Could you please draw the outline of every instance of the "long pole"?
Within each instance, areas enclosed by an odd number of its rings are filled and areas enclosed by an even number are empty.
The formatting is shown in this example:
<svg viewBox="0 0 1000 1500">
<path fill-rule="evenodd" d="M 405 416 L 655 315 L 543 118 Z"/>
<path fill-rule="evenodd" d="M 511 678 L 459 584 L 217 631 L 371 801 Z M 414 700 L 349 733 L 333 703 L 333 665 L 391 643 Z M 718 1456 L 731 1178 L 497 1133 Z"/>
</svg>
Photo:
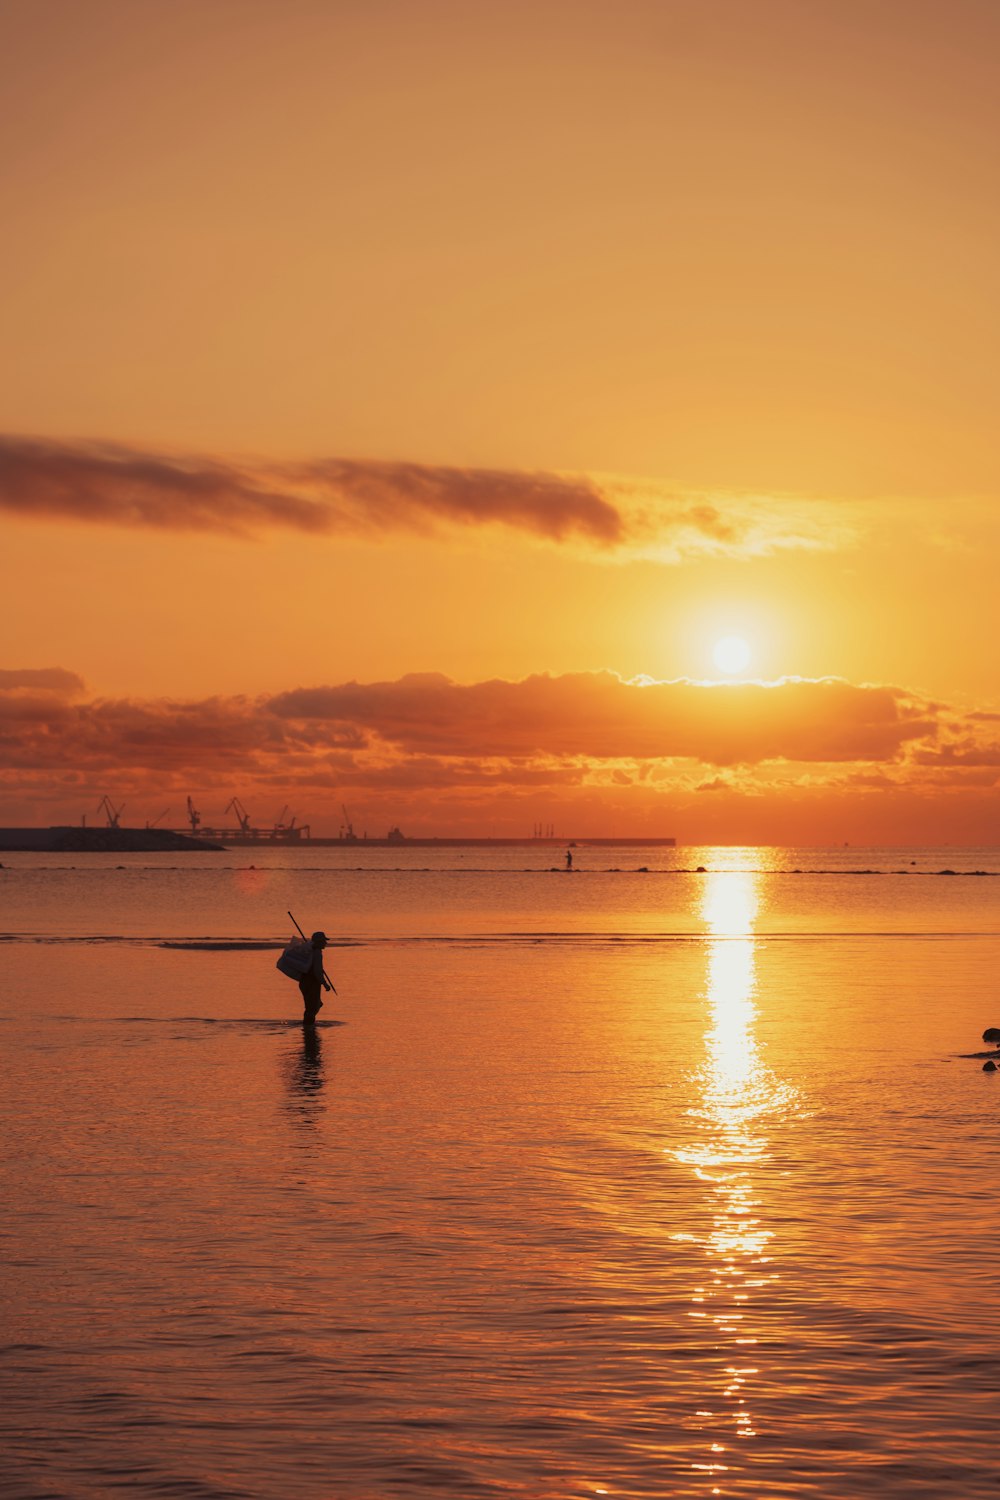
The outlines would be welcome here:
<svg viewBox="0 0 1000 1500">
<path fill-rule="evenodd" d="M 335 994 L 337 994 L 336 990 L 325 971 L 325 966 L 322 970 L 322 977 L 324 986 Z M 305 941 L 309 941 L 301 927 L 290 911 L 286 914 L 288 914 L 300 935 Z"/>
</svg>

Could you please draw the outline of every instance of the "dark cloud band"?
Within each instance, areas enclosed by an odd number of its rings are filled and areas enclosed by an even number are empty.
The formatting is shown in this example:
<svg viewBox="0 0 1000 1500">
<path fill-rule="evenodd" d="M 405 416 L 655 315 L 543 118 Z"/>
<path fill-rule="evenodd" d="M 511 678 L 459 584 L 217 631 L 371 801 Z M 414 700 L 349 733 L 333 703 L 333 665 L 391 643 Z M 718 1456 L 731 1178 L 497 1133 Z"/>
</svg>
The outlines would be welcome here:
<svg viewBox="0 0 1000 1500">
<path fill-rule="evenodd" d="M 704 555 L 750 558 L 781 550 L 839 546 L 845 535 L 841 517 L 828 506 L 730 496 L 723 500 L 680 494 L 659 482 L 617 478 L 332 458 L 293 462 L 171 455 L 106 443 L 73 443 L 0 435 L 0 511 L 39 521 L 72 521 L 141 529 L 210 532 L 245 538 L 281 529 L 317 536 L 349 536 L 374 541 L 401 533 L 453 537 L 460 532 L 496 525 L 537 541 L 583 546 L 596 556 L 641 557 L 669 565 Z"/>
<path fill-rule="evenodd" d="M 476 526 L 498 524 L 550 540 L 582 539 L 603 548 L 623 541 L 625 529 L 620 511 L 589 480 L 553 474 L 439 467 L 404 463 L 368 462 L 335 458 L 293 464 L 245 463 L 207 458 L 170 456 L 107 444 L 74 445 L 15 437 L 0 438 L 0 509 L 25 516 L 140 527 L 250 535 L 276 527 L 317 534 L 423 531 L 439 526 Z"/>
</svg>

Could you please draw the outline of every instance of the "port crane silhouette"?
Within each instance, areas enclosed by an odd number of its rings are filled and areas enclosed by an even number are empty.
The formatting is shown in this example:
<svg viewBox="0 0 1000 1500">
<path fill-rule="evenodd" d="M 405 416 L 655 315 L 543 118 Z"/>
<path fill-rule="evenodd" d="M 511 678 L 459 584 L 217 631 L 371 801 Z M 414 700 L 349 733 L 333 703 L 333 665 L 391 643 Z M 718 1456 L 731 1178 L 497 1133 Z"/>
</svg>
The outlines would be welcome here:
<svg viewBox="0 0 1000 1500">
<path fill-rule="evenodd" d="M 298 822 L 298 815 L 291 815 L 288 803 L 284 806 L 272 826 L 261 828 L 252 826 L 250 814 L 238 795 L 234 795 L 223 810 L 222 819 L 232 812 L 238 824 L 238 836 L 241 841 L 266 842 L 270 841 L 289 842 L 308 841 L 311 835 L 310 825 Z M 235 839 L 237 834 L 232 828 L 204 826 L 201 814 L 189 794 L 186 799 L 187 817 L 192 837 L 225 838 Z"/>
<path fill-rule="evenodd" d="M 224 816 L 232 809 L 239 823 L 241 833 L 245 836 L 249 836 L 252 832 L 250 824 L 250 816 L 238 797 L 234 796 L 227 805 L 224 811 Z"/>
<path fill-rule="evenodd" d="M 125 804 L 115 808 L 106 794 L 102 798 L 97 808 L 98 812 L 105 811 L 108 828 L 118 829 L 120 825 L 120 817 Z"/>
</svg>

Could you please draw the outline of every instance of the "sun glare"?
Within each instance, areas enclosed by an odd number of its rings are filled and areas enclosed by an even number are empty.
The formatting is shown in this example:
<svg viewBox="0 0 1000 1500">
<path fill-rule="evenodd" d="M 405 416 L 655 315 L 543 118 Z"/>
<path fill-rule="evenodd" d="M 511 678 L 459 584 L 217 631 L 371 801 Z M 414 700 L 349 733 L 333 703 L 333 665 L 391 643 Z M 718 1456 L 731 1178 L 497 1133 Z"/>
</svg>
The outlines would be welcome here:
<svg viewBox="0 0 1000 1500">
<path fill-rule="evenodd" d="M 735 636 L 728 636 L 716 641 L 713 650 L 713 660 L 716 667 L 725 674 L 738 675 L 748 667 L 751 657 L 750 647 L 744 638 Z"/>
</svg>

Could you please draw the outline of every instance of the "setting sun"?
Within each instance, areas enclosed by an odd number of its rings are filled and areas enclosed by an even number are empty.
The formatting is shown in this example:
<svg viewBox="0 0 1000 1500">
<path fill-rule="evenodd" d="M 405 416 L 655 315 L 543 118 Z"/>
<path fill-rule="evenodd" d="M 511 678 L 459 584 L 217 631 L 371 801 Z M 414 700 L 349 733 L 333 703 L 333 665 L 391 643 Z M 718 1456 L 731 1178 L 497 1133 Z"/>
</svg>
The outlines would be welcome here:
<svg viewBox="0 0 1000 1500">
<path fill-rule="evenodd" d="M 745 671 L 751 661 L 751 650 L 746 640 L 737 636 L 727 636 L 717 641 L 713 648 L 713 662 L 719 670 L 730 675 L 737 675 Z"/>
</svg>

